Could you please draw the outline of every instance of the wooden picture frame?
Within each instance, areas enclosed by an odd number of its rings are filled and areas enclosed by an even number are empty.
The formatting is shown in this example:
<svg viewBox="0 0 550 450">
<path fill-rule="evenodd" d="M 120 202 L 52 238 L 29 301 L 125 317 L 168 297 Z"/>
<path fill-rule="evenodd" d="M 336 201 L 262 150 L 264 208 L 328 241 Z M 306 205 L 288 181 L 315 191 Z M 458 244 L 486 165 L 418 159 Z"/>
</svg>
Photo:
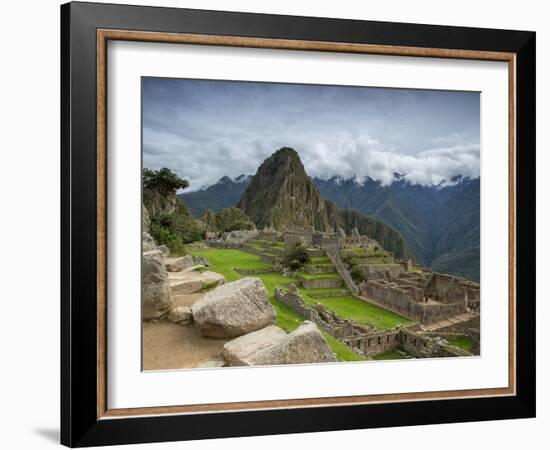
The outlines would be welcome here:
<svg viewBox="0 0 550 450">
<path fill-rule="evenodd" d="M 85 3 L 76 2 L 61 6 L 61 143 L 61 201 L 62 207 L 61 228 L 61 388 L 61 442 L 69 447 L 304 432 L 531 417 L 535 415 L 535 99 L 535 33 L 530 32 L 240 13 Z M 106 101 L 107 45 L 108 40 L 117 40 L 335 52 L 506 61 L 509 68 L 509 278 L 509 385 L 504 388 L 343 397 L 212 404 L 196 406 L 182 405 L 127 409 L 109 409 L 106 399 L 106 316 L 107 231 L 106 227 L 107 133 Z"/>
</svg>

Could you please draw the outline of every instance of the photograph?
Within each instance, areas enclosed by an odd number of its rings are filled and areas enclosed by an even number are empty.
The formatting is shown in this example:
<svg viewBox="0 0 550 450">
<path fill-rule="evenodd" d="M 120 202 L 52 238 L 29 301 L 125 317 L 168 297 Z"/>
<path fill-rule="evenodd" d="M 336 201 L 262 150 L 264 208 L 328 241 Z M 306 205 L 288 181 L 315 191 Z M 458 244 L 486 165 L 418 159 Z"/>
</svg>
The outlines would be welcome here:
<svg viewBox="0 0 550 450">
<path fill-rule="evenodd" d="M 15 215 L 16 228 L 30 228 L 21 239 L 6 239 L 15 246 L 6 260 L 24 277 L 14 287 L 58 281 L 60 308 L 48 308 L 57 318 L 34 312 L 21 316 L 57 328 L 59 358 L 46 356 L 53 343 L 28 332 L 29 350 L 11 345 L 28 360 L 15 375 L 36 374 L 37 360 L 59 390 L 59 442 L 70 447 L 188 442 L 192 445 L 251 445 L 331 448 L 360 439 L 373 445 L 428 446 L 464 447 L 475 442 L 515 449 L 533 432 L 539 405 L 537 349 L 541 301 L 537 301 L 537 257 L 546 255 L 536 235 L 537 202 L 536 192 L 537 96 L 537 44 L 548 44 L 538 32 L 544 14 L 527 14 L 520 8 L 459 8 L 449 13 L 427 5 L 380 6 L 380 11 L 341 5 L 322 10 L 279 1 L 270 6 L 252 2 L 229 11 L 223 6 L 149 4 L 132 5 L 80 2 L 62 4 L 56 19 L 34 14 L 58 33 L 50 32 L 60 64 L 53 84 L 36 77 L 36 57 L 50 59 L 41 47 L 46 31 L 10 60 L 24 63 L 15 75 L 30 74 L 21 89 L 7 89 L 23 118 L 35 110 L 29 88 L 51 95 L 59 86 L 59 103 L 48 101 L 40 120 L 23 122 L 6 154 L 22 159 L 19 165 L 6 165 L 14 202 L 30 212 L 28 220 Z M 37 166 L 59 188 L 58 236 L 48 228 L 41 242 L 60 246 L 58 273 L 22 270 L 29 265 L 9 258 L 29 258 L 21 249 L 36 232 L 37 218 L 53 211 L 51 202 L 38 202 L 46 212 L 40 215 L 20 199 L 54 196 L 42 194 L 43 183 L 21 182 L 30 160 L 24 146 L 35 149 Z M 59 134 L 60 159 L 43 151 L 46 133 Z M 47 435 L 57 416 L 49 410 L 38 434 Z M 53 124 L 52 104 L 59 106 L 59 127 Z M 40 381 L 41 396 L 55 392 Z M 465 429 L 448 439 L 451 426 Z M 12 337 L 23 322 L 13 319 Z M 26 303 L 40 310 L 43 301 Z M 12 438 L 23 439 L 16 426 Z M 28 187 L 28 196 L 13 190 Z M 422 439 L 428 426 L 431 439 Z"/>
<path fill-rule="evenodd" d="M 151 371 L 299 364 L 374 363 L 382 361 L 427 358 L 480 357 L 480 92 L 226 80 L 141 77 L 142 207 L 142 370 Z"/>
</svg>

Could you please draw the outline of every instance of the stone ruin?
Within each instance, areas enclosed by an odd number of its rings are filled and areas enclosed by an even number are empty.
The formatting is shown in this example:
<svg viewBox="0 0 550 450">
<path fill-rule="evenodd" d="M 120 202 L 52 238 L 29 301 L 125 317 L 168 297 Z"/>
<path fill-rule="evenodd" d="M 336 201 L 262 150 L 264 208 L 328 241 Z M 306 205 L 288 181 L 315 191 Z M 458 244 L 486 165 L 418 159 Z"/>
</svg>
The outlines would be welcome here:
<svg viewBox="0 0 550 450">
<path fill-rule="evenodd" d="M 341 228 L 334 232 L 320 232 L 313 230 L 288 230 L 284 232 L 278 232 L 274 230 L 264 230 L 249 239 L 267 239 L 281 241 L 287 246 L 299 243 L 308 247 L 312 255 L 316 249 L 329 257 L 346 286 L 352 293 L 368 303 L 372 303 L 411 319 L 424 326 L 449 326 L 458 322 L 468 323 L 477 317 L 479 322 L 480 298 L 480 284 L 455 276 L 433 272 L 423 269 L 414 269 L 412 259 L 398 259 L 386 251 L 387 256 L 369 257 L 359 262 L 366 280 L 357 287 L 341 258 L 341 252 L 347 248 L 353 248 L 384 251 L 376 240 L 363 236 L 355 228 L 348 236 Z M 336 330 L 350 329 L 350 325 L 342 322 L 329 312 L 302 305 L 297 301 L 290 301 L 294 309 L 332 335 L 342 336 L 342 332 Z M 393 341 L 388 335 L 371 337 L 370 346 L 379 340 L 391 346 Z M 222 244 L 213 244 L 243 248 L 241 241 L 227 240 Z M 463 331 L 470 336 L 479 336 L 479 326 L 475 326 Z M 369 348 L 369 339 L 358 346 L 354 344 L 360 352 L 371 353 L 361 349 Z M 297 293 L 285 294 L 279 289 L 279 296 L 288 301 Z M 347 337 L 354 343 L 358 342 L 357 335 L 350 333 Z M 402 346 L 405 338 L 402 332 L 397 342 Z"/>
<path fill-rule="evenodd" d="M 448 318 L 466 313 L 477 314 L 479 310 L 480 296 L 479 284 L 450 275 L 424 271 L 425 272 L 405 272 L 389 279 L 380 278 L 376 279 L 369 279 L 360 285 L 360 291 L 362 296 L 372 300 L 384 307 L 423 324 L 432 324 Z"/>
<path fill-rule="evenodd" d="M 306 304 L 296 289 L 291 286 L 286 291 L 280 288 L 276 288 L 275 297 L 280 301 L 290 307 L 297 313 L 314 323 L 321 329 L 340 341 L 358 354 L 368 357 L 400 348 L 410 355 L 418 358 L 441 357 L 472 356 L 470 353 L 455 347 L 449 346 L 447 340 L 438 335 L 429 335 L 419 330 L 417 325 L 406 327 L 398 327 L 388 330 L 380 331 L 373 327 L 357 324 L 351 321 L 342 319 L 319 303 L 312 305 Z"/>
</svg>

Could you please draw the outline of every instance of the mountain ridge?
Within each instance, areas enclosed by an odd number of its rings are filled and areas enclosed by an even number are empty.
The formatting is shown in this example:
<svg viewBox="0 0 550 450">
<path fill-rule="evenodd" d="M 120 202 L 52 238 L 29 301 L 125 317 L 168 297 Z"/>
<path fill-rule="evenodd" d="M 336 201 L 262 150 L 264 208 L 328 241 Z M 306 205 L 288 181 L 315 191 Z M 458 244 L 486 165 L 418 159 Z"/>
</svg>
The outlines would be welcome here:
<svg viewBox="0 0 550 450">
<path fill-rule="evenodd" d="M 397 230 L 378 220 L 353 210 L 342 210 L 331 201 L 325 199 L 311 178 L 307 174 L 298 154 L 293 148 L 283 147 L 264 160 L 244 191 L 237 205 L 259 228 L 269 227 L 278 230 L 314 230 L 326 232 L 335 232 L 341 229 L 348 235 L 355 228 L 362 234 L 377 240 L 385 249 L 390 251 L 398 257 L 408 257 L 413 255 Z"/>
<path fill-rule="evenodd" d="M 480 239 L 479 202 L 480 178 L 455 177 L 450 184 L 427 186 L 408 183 L 402 176 L 396 176 L 392 184 L 384 186 L 380 181 L 365 176 L 360 184 L 353 178 L 333 177 L 327 180 L 312 178 L 322 196 L 342 209 L 351 209 L 381 220 L 397 230 L 404 238 L 418 262 L 433 270 L 464 276 L 475 281 L 479 281 L 479 246 Z M 221 185 L 221 180 L 207 188 L 181 195 L 195 217 L 201 216 L 208 207 L 216 212 L 226 207 L 236 205 L 251 179 L 250 175 L 241 176 L 236 179 L 227 178 Z"/>
</svg>

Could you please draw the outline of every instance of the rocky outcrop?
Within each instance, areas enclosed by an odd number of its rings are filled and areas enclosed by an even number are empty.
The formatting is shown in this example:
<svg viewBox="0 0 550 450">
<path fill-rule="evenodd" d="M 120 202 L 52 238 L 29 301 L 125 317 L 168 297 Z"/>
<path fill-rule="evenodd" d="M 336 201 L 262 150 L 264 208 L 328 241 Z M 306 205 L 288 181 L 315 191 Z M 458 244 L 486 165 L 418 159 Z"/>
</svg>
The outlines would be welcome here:
<svg viewBox="0 0 550 450">
<path fill-rule="evenodd" d="M 149 233 L 150 223 L 151 222 L 149 213 L 145 205 L 143 203 L 142 208 L 142 231 L 146 233 Z"/>
<path fill-rule="evenodd" d="M 255 353 L 266 348 L 273 346 L 287 336 L 286 332 L 282 329 L 273 325 L 269 325 L 263 329 L 244 335 L 226 343 L 221 352 L 221 357 L 226 361 L 227 365 L 234 366 L 240 366 L 247 365 L 246 359 Z"/>
<path fill-rule="evenodd" d="M 177 272 L 193 267 L 195 264 L 192 255 L 187 255 L 176 259 L 166 264 L 167 272 Z"/>
<path fill-rule="evenodd" d="M 194 255 L 193 257 L 193 261 L 195 265 L 201 265 L 207 267 L 209 266 L 209 262 L 208 259 L 202 256 Z"/>
<path fill-rule="evenodd" d="M 208 271 L 195 271 L 191 269 L 186 269 L 183 271 L 170 273 L 170 286 L 172 295 L 190 294 L 203 291 L 214 288 L 225 283 L 225 277 L 219 273 Z"/>
<path fill-rule="evenodd" d="M 178 324 L 183 326 L 191 324 L 193 322 L 193 318 L 191 308 L 187 306 L 178 306 L 171 310 L 166 317 L 167 320 L 173 323 Z"/>
<path fill-rule="evenodd" d="M 160 251 L 164 257 L 168 257 L 170 254 L 170 249 L 165 245 L 160 245 L 156 247 L 156 250 Z"/>
<path fill-rule="evenodd" d="M 199 333 L 203 336 L 218 338 L 235 337 L 258 330 L 274 323 L 276 316 L 273 306 L 269 303 L 267 291 L 262 281 L 258 278 L 243 278 L 236 281 L 222 285 L 209 292 L 195 303 L 192 308 L 194 320 Z"/>
<path fill-rule="evenodd" d="M 156 249 L 156 245 L 153 239 L 148 232 L 143 232 L 142 235 L 142 251 L 145 252 L 149 251 L 154 250 Z"/>
<path fill-rule="evenodd" d="M 155 189 L 144 189 L 143 191 L 144 205 L 144 211 L 147 211 L 147 219 L 159 216 L 170 216 L 176 212 L 178 205 L 178 200 L 176 196 L 176 192 L 170 193 L 161 193 Z"/>
<path fill-rule="evenodd" d="M 336 362 L 337 358 L 324 339 L 321 333 L 315 324 L 306 320 L 300 327 L 272 345 L 259 350 L 246 357 L 240 361 L 246 366 L 266 365 L 298 364 L 319 363 Z"/>
<path fill-rule="evenodd" d="M 158 250 L 151 250 L 143 253 L 142 258 L 142 269 L 143 273 L 142 280 L 142 301 L 143 319 L 146 320 L 159 318 L 171 309 L 173 305 L 170 295 L 170 286 L 162 252 Z"/>
<path fill-rule="evenodd" d="M 236 231 L 226 232 L 222 233 L 219 240 L 225 243 L 234 245 L 245 244 L 248 240 L 256 238 L 260 231 L 254 230 L 234 230 Z"/>
</svg>

